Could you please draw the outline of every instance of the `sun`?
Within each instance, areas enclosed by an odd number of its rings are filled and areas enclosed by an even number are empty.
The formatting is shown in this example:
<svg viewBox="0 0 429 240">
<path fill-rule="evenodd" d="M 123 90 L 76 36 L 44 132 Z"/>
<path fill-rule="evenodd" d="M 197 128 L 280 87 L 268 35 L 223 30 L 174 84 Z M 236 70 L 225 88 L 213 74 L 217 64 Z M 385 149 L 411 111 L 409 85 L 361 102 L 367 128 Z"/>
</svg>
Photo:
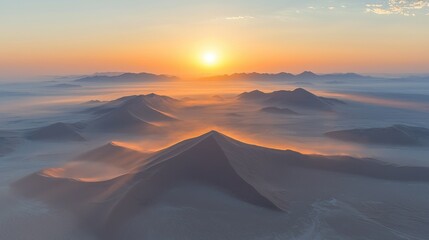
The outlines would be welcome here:
<svg viewBox="0 0 429 240">
<path fill-rule="evenodd" d="M 210 51 L 211 52 L 206 52 L 202 54 L 202 61 L 204 65 L 209 66 L 213 66 L 217 64 L 218 62 L 218 57 L 217 53 Z"/>
</svg>

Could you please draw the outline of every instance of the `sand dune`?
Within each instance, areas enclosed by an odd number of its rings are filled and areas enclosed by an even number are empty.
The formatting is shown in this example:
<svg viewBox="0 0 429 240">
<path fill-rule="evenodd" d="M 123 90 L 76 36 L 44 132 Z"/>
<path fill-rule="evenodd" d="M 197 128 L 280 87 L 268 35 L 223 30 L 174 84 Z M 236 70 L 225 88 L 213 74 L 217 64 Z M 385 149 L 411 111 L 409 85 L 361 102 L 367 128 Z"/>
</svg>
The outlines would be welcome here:
<svg viewBox="0 0 429 240">
<path fill-rule="evenodd" d="M 101 159 L 99 164 L 120 166 L 121 171 L 117 172 L 110 168 L 106 169 L 108 176 L 104 178 L 97 165 L 90 165 L 83 173 L 75 169 L 83 169 L 83 165 L 50 169 L 46 169 L 17 181 L 13 185 L 15 191 L 26 196 L 43 200 L 72 210 L 83 219 L 92 223 L 94 228 L 107 236 L 129 219 L 141 213 L 143 209 L 150 209 L 164 193 L 172 189 L 179 189 L 183 186 L 201 186 L 208 189 L 217 189 L 216 191 L 248 204 L 270 211 L 288 211 L 288 196 L 279 194 L 278 186 L 282 185 L 287 172 L 313 170 L 329 173 L 335 173 L 395 181 L 429 181 L 429 168 L 415 167 L 402 167 L 391 165 L 371 159 L 361 159 L 339 156 L 304 155 L 294 151 L 269 149 L 240 142 L 215 131 L 212 131 L 201 136 L 183 141 L 145 158 L 133 150 L 118 148 L 111 144 L 82 155 L 85 159 Z M 116 156 L 120 158 L 127 158 L 124 164 L 115 161 Z M 121 167 L 125 165 L 129 166 L 131 160 L 132 169 Z M 91 167 L 95 167 L 94 176 L 91 176 Z M 210 200 L 202 198 L 198 201 L 202 203 Z M 72 174 L 84 175 L 79 178 Z M 128 159 L 128 154 L 133 157 Z M 108 160 L 104 161 L 104 155 Z"/>
<path fill-rule="evenodd" d="M 87 122 L 87 129 L 104 132 L 138 133 L 152 133 L 160 131 L 162 129 L 157 126 L 161 123 L 174 121 L 178 120 L 171 114 L 165 111 L 172 111 L 180 105 L 179 101 L 170 97 L 153 94 L 144 95 L 130 96 L 120 98 L 86 110 L 84 111 L 98 116 L 96 118 Z"/>
<path fill-rule="evenodd" d="M 356 129 L 335 131 L 326 133 L 325 135 L 332 138 L 341 140 L 354 142 L 368 144 L 400 145 L 411 146 L 420 146 L 429 144 L 429 129 L 425 128 L 408 126 L 404 125 L 392 125 L 394 126 L 383 128 L 376 128 Z"/>
<path fill-rule="evenodd" d="M 145 95 L 129 96 L 120 98 L 106 103 L 100 106 L 94 107 L 84 111 L 98 115 L 107 113 L 111 112 L 115 110 L 124 110 L 128 111 L 134 115 L 145 121 L 151 122 L 170 121 L 175 120 L 175 118 L 166 112 L 171 111 L 178 107 L 179 101 L 170 97 L 157 95 L 152 93 L 152 94 Z"/>
<path fill-rule="evenodd" d="M 72 124 L 64 123 L 60 122 L 44 127 L 42 127 L 36 130 L 29 132 L 26 136 L 27 139 L 35 141 L 39 140 L 42 141 L 85 141 L 85 138 L 80 134 L 76 125 Z"/>
<path fill-rule="evenodd" d="M 146 133 L 155 132 L 160 129 L 157 126 L 145 121 L 135 114 L 127 109 L 119 108 L 100 116 L 95 119 L 88 122 L 85 129 L 91 131 L 97 131 L 105 133 L 113 132 L 118 133 Z M 155 113 L 154 115 L 150 115 L 152 120 L 156 115 L 161 116 L 156 112 L 151 111 L 148 113 Z"/>
<path fill-rule="evenodd" d="M 276 91 L 269 93 L 265 93 L 258 90 L 243 93 L 238 96 L 238 99 L 245 101 L 254 101 L 263 103 L 264 105 L 287 106 L 291 107 L 304 108 L 314 110 L 331 111 L 333 106 L 337 104 L 345 104 L 342 101 L 335 99 L 319 97 L 301 88 L 296 89 L 292 91 L 280 90 L 282 91 Z"/>
<path fill-rule="evenodd" d="M 114 165 L 128 170 L 149 156 L 149 154 L 133 149 L 124 146 L 119 143 L 111 142 L 100 147 L 90 151 L 82 154 L 75 158 L 73 161 L 92 162 L 97 162 L 105 164 Z"/>
<path fill-rule="evenodd" d="M 45 169 L 39 173 L 45 176 L 60 179 L 69 179 L 84 182 L 99 182 L 111 179 L 126 174 L 145 160 L 150 154 L 146 153 L 126 147 L 114 142 L 111 142 L 100 147 L 82 154 L 58 168 Z"/>
</svg>

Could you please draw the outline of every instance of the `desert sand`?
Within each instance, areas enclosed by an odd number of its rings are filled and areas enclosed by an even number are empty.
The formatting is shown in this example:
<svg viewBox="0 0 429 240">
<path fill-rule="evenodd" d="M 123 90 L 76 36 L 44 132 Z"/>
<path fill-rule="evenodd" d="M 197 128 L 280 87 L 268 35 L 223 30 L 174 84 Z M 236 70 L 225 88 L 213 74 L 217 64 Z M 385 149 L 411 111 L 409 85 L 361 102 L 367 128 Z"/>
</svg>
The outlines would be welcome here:
<svg viewBox="0 0 429 240">
<path fill-rule="evenodd" d="M 33 115 L 20 121 L 6 120 L 7 130 L 1 132 L 2 141 L 3 189 L 0 196 L 1 203 L 9 209 L 0 214 L 0 238 L 13 239 L 33 237 L 38 239 L 194 239 L 423 239 L 428 233 L 425 227 L 429 222 L 428 196 L 429 166 L 424 160 L 428 150 L 422 145 L 405 145 L 399 148 L 367 142 L 363 145 L 352 141 L 332 140 L 326 132 L 355 128 L 376 129 L 368 134 L 401 142 L 420 135 L 425 125 L 407 118 L 396 122 L 409 122 L 407 126 L 396 128 L 401 134 L 378 134 L 380 130 L 365 126 L 380 126 L 386 115 L 399 120 L 405 110 L 358 101 L 354 98 L 332 97 L 328 91 L 316 93 L 300 88 L 280 86 L 271 90 L 238 92 L 255 87 L 242 82 L 232 89 L 240 89 L 227 94 L 173 95 L 165 94 L 165 88 L 154 85 L 150 91 L 119 89 L 117 94 L 103 99 L 106 90 L 102 88 L 94 90 L 94 83 L 79 82 L 89 93 L 87 98 L 71 104 L 56 103 L 49 108 L 57 110 L 51 115 Z M 428 116 L 423 111 L 409 112 L 409 116 Z M 18 231 L 17 227 L 23 224 L 30 226 L 27 232 Z M 73 89 L 67 90 L 73 98 L 75 93 Z M 371 119 L 358 119 L 363 114 Z"/>
</svg>

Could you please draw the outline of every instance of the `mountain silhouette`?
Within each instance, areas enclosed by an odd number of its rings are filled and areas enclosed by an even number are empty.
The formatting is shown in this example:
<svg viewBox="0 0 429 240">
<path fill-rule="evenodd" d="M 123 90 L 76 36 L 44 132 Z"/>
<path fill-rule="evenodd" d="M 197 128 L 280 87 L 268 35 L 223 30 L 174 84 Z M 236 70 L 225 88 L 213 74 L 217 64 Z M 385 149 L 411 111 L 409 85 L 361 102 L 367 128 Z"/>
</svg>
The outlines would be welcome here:
<svg viewBox="0 0 429 240">
<path fill-rule="evenodd" d="M 336 99 L 329 98 L 319 97 L 306 90 L 302 88 L 298 88 L 292 91 L 281 90 L 269 93 L 265 93 L 258 90 L 255 90 L 251 92 L 246 92 L 239 95 L 238 98 L 239 100 L 248 101 L 254 101 L 259 102 L 267 106 L 280 106 L 278 107 L 287 106 L 293 107 L 304 108 L 314 110 L 331 111 L 333 106 L 340 104 L 345 104 L 341 101 Z"/>
<path fill-rule="evenodd" d="M 134 82 L 157 81 L 177 80 L 177 77 L 165 75 L 158 75 L 150 73 L 146 73 L 142 72 L 143 73 L 123 73 L 119 75 L 114 76 L 106 75 L 101 75 L 89 76 L 77 79 L 75 82 L 90 83 L 115 83 Z"/>
</svg>

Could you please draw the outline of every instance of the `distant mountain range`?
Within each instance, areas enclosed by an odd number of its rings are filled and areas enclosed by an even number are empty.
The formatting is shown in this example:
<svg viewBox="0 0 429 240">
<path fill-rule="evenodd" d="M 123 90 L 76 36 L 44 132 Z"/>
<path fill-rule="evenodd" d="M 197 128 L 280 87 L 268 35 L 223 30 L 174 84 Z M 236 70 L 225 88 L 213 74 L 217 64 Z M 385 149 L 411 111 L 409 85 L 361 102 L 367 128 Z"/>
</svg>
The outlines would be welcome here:
<svg viewBox="0 0 429 240">
<path fill-rule="evenodd" d="M 373 78 L 373 77 L 361 75 L 354 73 L 344 73 L 322 74 L 316 74 L 310 71 L 305 71 L 297 75 L 285 72 L 275 73 L 255 73 L 257 72 L 249 73 L 236 73 L 228 75 L 211 76 L 203 79 L 208 80 L 275 80 L 279 81 L 284 80 L 296 81 L 307 80 L 315 80 L 319 79 L 326 80 L 336 80 L 345 79 L 349 80 L 358 79 L 364 79 Z"/>
<path fill-rule="evenodd" d="M 311 71 L 305 71 L 298 74 L 294 74 L 286 72 L 274 73 L 260 73 L 256 72 L 246 73 L 236 73 L 199 78 L 199 80 L 242 80 L 265 81 L 294 81 L 325 80 L 337 81 L 346 80 L 375 79 L 427 79 L 427 77 L 422 77 L 412 76 L 397 78 L 381 77 L 377 77 L 365 75 L 361 75 L 356 73 L 341 73 L 317 74 Z M 98 73 L 76 79 L 74 82 L 81 83 L 116 83 L 131 82 L 162 81 L 178 80 L 179 77 L 170 75 L 147 73 L 148 72 L 134 73 L 111 73 L 107 72 L 105 73 Z"/>
<path fill-rule="evenodd" d="M 104 75 L 97 75 L 89 76 L 77 79 L 74 81 L 77 82 L 88 83 L 107 82 L 113 83 L 118 82 L 118 83 L 123 82 L 133 82 L 156 81 L 175 80 L 178 78 L 174 76 L 164 75 L 160 75 L 149 73 L 141 72 L 143 73 L 124 73 L 117 75 L 106 74 Z"/>
</svg>

